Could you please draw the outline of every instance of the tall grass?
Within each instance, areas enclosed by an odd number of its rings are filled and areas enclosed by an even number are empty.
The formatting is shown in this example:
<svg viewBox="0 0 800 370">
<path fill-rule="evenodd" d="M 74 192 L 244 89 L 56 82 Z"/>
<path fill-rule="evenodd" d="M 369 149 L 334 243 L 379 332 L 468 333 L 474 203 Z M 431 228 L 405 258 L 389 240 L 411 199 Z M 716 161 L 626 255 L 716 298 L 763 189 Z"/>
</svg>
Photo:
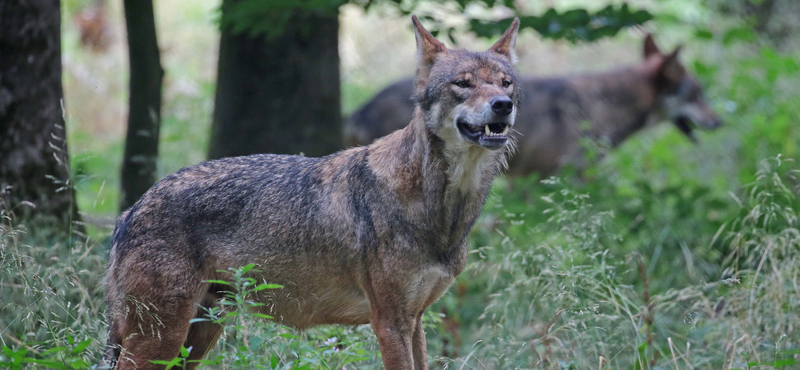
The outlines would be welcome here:
<svg viewBox="0 0 800 370">
<path fill-rule="evenodd" d="M 596 209 L 592 198 L 561 179 L 552 178 L 542 182 L 551 192 L 543 196 L 545 222 L 531 225 L 512 212 L 498 217 L 491 205 L 481 221 L 476 240 L 489 236 L 491 242 L 472 250 L 473 259 L 464 277 L 483 286 L 480 292 L 460 294 L 465 311 L 459 319 L 464 334 L 461 356 L 453 358 L 438 355 L 454 332 L 446 328 L 451 318 L 429 313 L 426 319 L 433 367 L 491 369 L 499 368 L 640 369 L 691 368 L 701 369 L 779 367 L 800 364 L 800 243 L 797 173 L 787 168 L 792 162 L 779 157 L 761 162 L 755 178 L 742 198 L 730 194 L 739 214 L 724 224 L 711 239 L 710 244 L 727 246 L 727 254 L 720 264 L 720 275 L 701 283 L 655 291 L 650 287 L 659 277 L 651 274 L 649 249 L 628 253 L 622 247 L 625 237 L 613 211 Z M 0 294 L 4 297 L 0 312 L 3 352 L 0 356 L 0 366 L 17 369 L 52 368 L 86 369 L 95 367 L 102 351 L 106 328 L 101 283 L 107 245 L 87 239 L 70 247 L 56 240 L 32 240 L 5 218 L 0 229 Z M 225 325 L 219 343 L 202 364 L 211 368 L 238 369 L 319 369 L 380 367 L 378 346 L 369 326 L 353 327 L 327 326 L 299 333 L 250 310 L 258 304 L 248 298 L 256 290 L 281 288 L 253 280 L 246 275 L 253 265 L 229 271 L 230 294 L 205 319 Z M 456 297 L 450 292 L 432 312 L 437 312 Z M 167 364 L 180 367 L 191 349 Z M 480 312 L 471 318 L 469 305 L 480 305 Z"/>
<path fill-rule="evenodd" d="M 431 367 L 454 369 L 696 369 L 797 368 L 800 364 L 800 223 L 800 184 L 796 172 L 800 150 L 800 99 L 796 50 L 778 53 L 763 44 L 726 40 L 728 20 L 686 27 L 681 23 L 681 34 L 701 28 L 703 38 L 685 39 L 698 55 L 691 65 L 728 125 L 714 134 L 701 134 L 701 145 L 692 145 L 667 125 L 637 137 L 576 177 L 566 170 L 561 179 L 497 179 L 494 191 L 469 239 L 471 260 L 454 285 L 425 315 Z M 88 236 L 69 240 L 36 238 L 28 233 L 39 225 L 17 225 L 10 212 L 16 205 L 0 205 L 0 369 L 95 369 L 106 341 L 105 301 L 102 281 L 109 244 L 107 228 L 92 228 Z M 377 343 L 370 327 L 325 326 L 300 333 L 250 312 L 249 294 L 266 282 L 249 281 L 245 267 L 231 270 L 228 282 L 237 287 L 207 319 L 226 323 L 217 347 L 206 357 L 205 367 L 224 369 L 285 369 L 380 368 L 381 361 Z M 168 85 L 164 113 L 160 174 L 165 174 L 204 158 L 213 91 L 210 76 L 193 83 Z M 121 140 L 97 140 L 96 126 L 81 127 L 92 113 L 68 116 L 74 178 L 80 209 L 95 215 L 115 215 Z M 82 53 L 64 62 L 68 71 L 87 56 Z M 118 92 L 113 99 L 82 99 L 97 102 L 125 104 Z M 108 87 L 113 91 L 124 90 L 124 81 L 114 79 Z M 363 98 L 360 85 L 351 85 L 349 96 Z M 66 31 L 65 48 L 75 48 L 76 39 Z M 177 367 L 184 365 L 187 349 L 172 362 Z M 67 85 L 80 74 L 68 72 Z M 732 30 L 744 32 L 738 22 Z"/>
<path fill-rule="evenodd" d="M 4 204 L 0 204 L 0 298 L 0 342 L 3 346 L 4 354 L 0 356 L 0 365 L 12 368 L 27 368 L 18 361 L 24 359 L 32 364 L 41 363 L 40 368 L 84 368 L 95 362 L 99 355 L 101 333 L 105 330 L 104 307 L 100 282 L 105 263 L 105 245 L 88 239 L 81 241 L 39 240 L 28 237 L 24 226 L 14 225 Z"/>
<path fill-rule="evenodd" d="M 648 248 L 643 247 L 640 252 L 620 252 L 624 228 L 613 222 L 614 212 L 595 210 L 590 198 L 555 178 L 544 182 L 556 190 L 543 197 L 547 221 L 518 233 L 511 229 L 524 222 L 497 227 L 502 241 L 474 250 L 478 258 L 468 273 L 488 285 L 485 308 L 471 329 L 474 342 L 468 355 L 453 362 L 460 367 L 479 368 L 533 368 L 618 369 L 705 368 L 710 369 L 790 366 L 800 364 L 800 309 L 800 263 L 800 232 L 798 228 L 798 191 L 787 184 L 797 184 L 796 172 L 788 169 L 783 158 L 762 161 L 754 182 L 749 185 L 746 199 L 730 198 L 738 206 L 740 215 L 722 226 L 710 243 L 717 246 L 719 239 L 729 246 L 727 257 L 721 262 L 720 275 L 706 281 L 656 292 L 650 290 L 651 281 L 659 278 L 648 274 Z"/>
</svg>

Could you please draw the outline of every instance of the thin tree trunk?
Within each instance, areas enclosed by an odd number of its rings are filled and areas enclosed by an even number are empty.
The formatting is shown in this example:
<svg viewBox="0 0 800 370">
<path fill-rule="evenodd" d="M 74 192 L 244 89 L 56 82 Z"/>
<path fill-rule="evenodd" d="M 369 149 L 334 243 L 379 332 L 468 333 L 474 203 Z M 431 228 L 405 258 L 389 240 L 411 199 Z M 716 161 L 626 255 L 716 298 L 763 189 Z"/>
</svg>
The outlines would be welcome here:
<svg viewBox="0 0 800 370">
<path fill-rule="evenodd" d="M 327 15 L 304 12 L 297 10 L 280 35 L 269 40 L 263 36 L 252 37 L 247 34 L 233 34 L 230 28 L 223 28 L 221 38 L 216 96 L 209 156 L 215 158 L 261 153 L 304 154 L 308 156 L 319 156 L 331 153 L 342 147 L 341 130 L 340 85 L 338 43 L 338 18 L 336 14 Z M 223 11 L 232 0 L 224 0 Z"/>
<path fill-rule="evenodd" d="M 156 33 L 152 0 L 124 0 L 124 7 L 128 38 L 130 72 L 129 93 L 129 113 L 121 180 L 122 184 L 121 201 L 121 210 L 125 210 L 134 204 L 155 182 L 161 112 L 162 79 L 164 73 L 160 63 L 160 56 Z"/>
<path fill-rule="evenodd" d="M 36 221 L 30 224 L 42 231 L 68 232 L 75 229 L 73 222 L 78 220 L 74 189 L 70 180 L 70 172 L 64 119 L 62 113 L 63 103 L 60 31 L 60 2 L 55 0 L 0 1 L 0 191 L 2 195 L 0 202 L 0 213 L 7 216 L 10 212 L 21 221 L 31 219 Z"/>
</svg>

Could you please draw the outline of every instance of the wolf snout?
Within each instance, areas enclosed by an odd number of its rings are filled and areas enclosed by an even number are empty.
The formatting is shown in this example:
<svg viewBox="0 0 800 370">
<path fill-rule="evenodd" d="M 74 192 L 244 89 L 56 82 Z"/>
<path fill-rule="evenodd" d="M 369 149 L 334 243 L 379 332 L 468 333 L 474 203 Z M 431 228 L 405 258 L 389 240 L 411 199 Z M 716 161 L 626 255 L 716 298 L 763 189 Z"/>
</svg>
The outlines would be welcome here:
<svg viewBox="0 0 800 370">
<path fill-rule="evenodd" d="M 707 129 L 713 130 L 718 128 L 722 126 L 723 125 L 723 121 L 719 118 L 714 118 L 710 120 L 705 124 L 705 125 Z"/>
<path fill-rule="evenodd" d="M 513 110 L 513 103 L 509 97 L 504 95 L 499 95 L 501 96 L 496 96 L 491 100 L 490 104 L 493 112 L 498 115 L 502 116 L 506 116 L 510 114 Z"/>
</svg>

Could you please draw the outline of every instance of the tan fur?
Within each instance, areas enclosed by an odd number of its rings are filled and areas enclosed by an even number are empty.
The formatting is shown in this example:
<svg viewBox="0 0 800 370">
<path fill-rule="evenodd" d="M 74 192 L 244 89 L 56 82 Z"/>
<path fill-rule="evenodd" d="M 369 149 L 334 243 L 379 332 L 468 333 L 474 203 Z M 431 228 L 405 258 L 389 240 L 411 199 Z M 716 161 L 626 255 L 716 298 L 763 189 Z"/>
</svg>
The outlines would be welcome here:
<svg viewBox="0 0 800 370">
<path fill-rule="evenodd" d="M 467 263 L 466 238 L 483 205 L 492 180 L 504 162 L 509 147 L 503 130 L 512 126 L 519 93 L 511 60 L 518 20 L 491 50 L 483 53 L 449 50 L 433 38 L 413 17 L 418 43 L 417 110 L 410 124 L 366 147 L 353 148 L 322 158 L 268 155 L 227 158 L 187 167 L 157 183 L 132 208 L 121 215 L 114 232 L 106 278 L 110 343 L 104 362 L 119 369 L 161 369 L 150 360 L 170 360 L 178 355 L 181 345 L 194 348 L 190 358 L 199 360 L 213 347 L 223 328 L 207 322 L 189 323 L 190 319 L 203 316 L 203 308 L 213 307 L 228 287 L 207 281 L 230 278 L 219 271 L 255 263 L 255 267 L 248 275 L 258 281 L 283 285 L 282 289 L 258 291 L 251 299 L 265 304 L 258 309 L 278 322 L 301 329 L 324 324 L 370 324 L 377 336 L 386 369 L 428 369 L 421 313 L 445 292 Z M 470 87 L 456 86 L 466 74 L 470 79 Z"/>
</svg>

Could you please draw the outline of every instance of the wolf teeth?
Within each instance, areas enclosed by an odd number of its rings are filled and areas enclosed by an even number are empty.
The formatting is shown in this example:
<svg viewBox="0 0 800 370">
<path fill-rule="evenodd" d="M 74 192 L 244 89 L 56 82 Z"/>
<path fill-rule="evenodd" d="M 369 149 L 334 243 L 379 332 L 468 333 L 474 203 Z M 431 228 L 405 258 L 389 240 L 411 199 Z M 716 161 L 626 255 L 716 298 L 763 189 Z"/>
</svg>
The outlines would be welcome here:
<svg viewBox="0 0 800 370">
<path fill-rule="evenodd" d="M 505 136 L 508 131 L 508 126 L 505 126 L 504 130 L 500 133 L 496 133 L 492 132 L 488 125 L 484 125 L 484 127 L 485 135 L 488 136 L 494 137 L 499 136 Z"/>
</svg>

